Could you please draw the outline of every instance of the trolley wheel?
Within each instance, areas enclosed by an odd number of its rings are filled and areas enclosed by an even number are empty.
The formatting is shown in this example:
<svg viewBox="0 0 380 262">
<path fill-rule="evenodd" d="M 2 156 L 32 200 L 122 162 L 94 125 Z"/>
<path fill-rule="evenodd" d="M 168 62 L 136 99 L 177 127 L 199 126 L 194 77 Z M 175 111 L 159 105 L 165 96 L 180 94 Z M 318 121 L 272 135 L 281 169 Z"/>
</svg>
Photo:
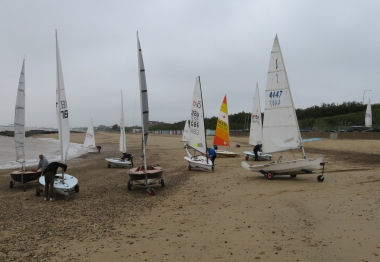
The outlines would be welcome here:
<svg viewBox="0 0 380 262">
<path fill-rule="evenodd" d="M 272 180 L 273 176 L 274 175 L 270 172 L 269 171 L 266 175 L 266 176 L 268 180 Z"/>
<path fill-rule="evenodd" d="M 108 164 L 107 167 L 110 168 L 111 166 L 111 164 Z"/>
<path fill-rule="evenodd" d="M 319 175 L 317 178 L 318 182 L 323 182 L 324 180 L 324 176 L 323 175 Z"/>
<path fill-rule="evenodd" d="M 75 185 L 74 189 L 77 194 L 79 191 L 79 185 L 77 185 L 79 184 Z"/>
<path fill-rule="evenodd" d="M 36 196 L 40 196 L 40 188 L 36 188 Z"/>
<path fill-rule="evenodd" d="M 14 183 L 12 182 L 14 181 L 10 181 L 10 188 L 13 188 Z"/>
<path fill-rule="evenodd" d="M 165 187 L 164 179 L 160 179 L 162 180 L 159 182 L 161 182 L 161 186 L 164 187 Z"/>
<path fill-rule="evenodd" d="M 250 156 L 246 155 L 245 160 L 248 161 L 249 157 Z"/>
<path fill-rule="evenodd" d="M 152 189 L 154 188 L 150 188 L 149 190 L 150 196 L 155 196 L 155 191 Z"/>
<path fill-rule="evenodd" d="M 26 189 L 26 185 L 23 186 L 23 190 L 25 193 Z"/>
<path fill-rule="evenodd" d="M 127 187 L 128 191 L 131 191 L 131 188 L 132 186 L 130 181 L 128 181 Z"/>
<path fill-rule="evenodd" d="M 293 178 L 294 178 L 298 175 L 294 174 L 292 175 L 289 176 Z"/>
<path fill-rule="evenodd" d="M 188 165 L 188 170 L 191 171 L 191 167 L 192 166 Z"/>
</svg>

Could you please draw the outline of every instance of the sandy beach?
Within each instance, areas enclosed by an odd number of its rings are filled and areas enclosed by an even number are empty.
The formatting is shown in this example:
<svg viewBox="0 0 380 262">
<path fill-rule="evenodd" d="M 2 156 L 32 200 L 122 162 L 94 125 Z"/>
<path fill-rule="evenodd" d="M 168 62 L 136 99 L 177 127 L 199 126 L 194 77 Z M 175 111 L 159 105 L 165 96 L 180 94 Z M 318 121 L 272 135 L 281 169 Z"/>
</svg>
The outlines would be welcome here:
<svg viewBox="0 0 380 262">
<path fill-rule="evenodd" d="M 325 182 L 317 182 L 317 174 L 300 175 L 295 178 L 281 175 L 269 181 L 262 175 L 244 170 L 239 166 L 244 157 L 243 151 L 252 150 L 247 137 L 231 137 L 231 150 L 241 154 L 236 158 L 216 158 L 215 173 L 187 170 L 187 162 L 183 159 L 185 152 L 180 136 L 171 135 L 150 135 L 148 139 L 148 164 L 158 164 L 164 168 L 165 187 L 155 186 L 156 196 L 150 196 L 142 187 L 127 191 L 127 168 L 107 168 L 106 157 L 120 156 L 118 149 L 118 134 L 95 133 L 97 144 L 102 146 L 101 154 L 87 154 L 69 161 L 67 173 L 79 178 L 80 192 L 73 195 L 70 202 L 59 196 L 52 203 L 35 196 L 36 183 L 29 183 L 25 193 L 19 185 L 9 189 L 10 170 L 0 170 L 0 261 L 380 261 L 380 140 L 326 140 L 304 143 L 308 157 L 323 154 L 326 163 Z M 127 134 L 127 150 L 134 155 L 134 165 L 140 164 L 141 136 L 137 134 Z M 282 153 L 284 160 L 302 156 L 300 151 Z M 71 134 L 71 142 L 83 143 L 84 134 Z M 56 135 L 38 135 L 37 137 L 56 137 Z M 272 160 L 276 161 L 279 154 L 274 154 Z M 208 137 L 208 144 L 212 144 L 212 137 Z"/>
</svg>

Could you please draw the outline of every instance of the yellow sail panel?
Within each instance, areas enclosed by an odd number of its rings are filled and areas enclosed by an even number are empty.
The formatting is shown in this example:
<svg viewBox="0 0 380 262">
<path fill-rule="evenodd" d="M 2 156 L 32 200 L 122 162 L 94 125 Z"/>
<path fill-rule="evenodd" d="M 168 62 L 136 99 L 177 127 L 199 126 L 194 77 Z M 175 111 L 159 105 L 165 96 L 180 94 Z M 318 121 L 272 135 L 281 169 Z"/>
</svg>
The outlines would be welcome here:
<svg viewBox="0 0 380 262">
<path fill-rule="evenodd" d="M 216 128 L 213 145 L 214 144 L 215 145 L 225 146 L 229 146 L 229 135 L 228 116 L 228 112 L 226 95 L 224 98 L 221 106 Z"/>
</svg>

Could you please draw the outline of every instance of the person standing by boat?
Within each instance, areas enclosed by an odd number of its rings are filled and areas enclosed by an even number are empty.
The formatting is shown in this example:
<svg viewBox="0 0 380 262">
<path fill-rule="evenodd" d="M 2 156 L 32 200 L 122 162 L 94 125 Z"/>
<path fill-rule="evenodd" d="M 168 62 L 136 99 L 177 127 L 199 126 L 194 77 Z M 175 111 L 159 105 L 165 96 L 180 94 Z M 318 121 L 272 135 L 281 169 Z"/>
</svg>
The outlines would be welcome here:
<svg viewBox="0 0 380 262">
<path fill-rule="evenodd" d="M 214 162 L 217 155 L 215 150 L 213 149 L 215 148 L 209 148 L 208 151 L 208 155 L 211 159 L 211 160 L 214 167 Z"/>
<path fill-rule="evenodd" d="M 95 147 L 99 150 L 98 151 L 99 154 L 102 147 L 98 145 L 98 146 Z"/>
<path fill-rule="evenodd" d="M 258 154 L 259 150 L 261 152 L 262 145 L 261 142 L 258 142 L 255 146 L 253 150 L 253 151 L 255 155 L 255 161 L 258 161 Z"/>
<path fill-rule="evenodd" d="M 49 192 L 50 194 L 50 201 L 54 201 L 54 182 L 55 176 L 59 167 L 61 167 L 65 173 L 67 169 L 67 166 L 68 165 L 57 162 L 53 162 L 49 164 L 44 171 L 43 174 L 45 177 L 45 196 L 44 200 L 48 200 L 49 198 Z"/>
<path fill-rule="evenodd" d="M 38 171 L 42 171 L 43 172 L 49 164 L 48 159 L 47 161 L 46 157 L 41 154 L 40 153 L 39 158 L 40 159 L 37 169 Z"/>
</svg>

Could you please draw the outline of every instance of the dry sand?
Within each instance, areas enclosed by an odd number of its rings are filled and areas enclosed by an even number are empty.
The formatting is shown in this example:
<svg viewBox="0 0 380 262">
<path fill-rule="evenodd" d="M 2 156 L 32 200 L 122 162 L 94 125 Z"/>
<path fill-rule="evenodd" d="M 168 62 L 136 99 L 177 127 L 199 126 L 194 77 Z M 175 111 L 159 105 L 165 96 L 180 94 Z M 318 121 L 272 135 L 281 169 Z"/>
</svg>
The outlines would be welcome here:
<svg viewBox="0 0 380 262">
<path fill-rule="evenodd" d="M 215 172 L 187 171 L 184 148 L 179 136 L 150 135 L 148 139 L 148 164 L 160 164 L 164 169 L 165 188 L 156 187 L 156 195 L 152 197 L 142 188 L 134 188 L 128 192 L 126 168 L 107 168 L 105 157 L 118 156 L 118 134 L 96 133 L 97 143 L 102 146 L 101 154 L 87 154 L 68 162 L 68 173 L 79 178 L 80 192 L 74 195 L 70 201 L 58 196 L 56 202 L 47 202 L 35 195 L 35 183 L 30 183 L 25 193 L 21 187 L 9 188 L 10 170 L 0 171 L 0 261 L 380 261 L 380 176 L 379 171 L 380 141 L 326 140 L 305 143 L 306 151 L 310 156 L 323 154 L 327 163 L 324 183 L 317 182 L 317 174 L 300 175 L 295 178 L 279 176 L 270 181 L 259 174 L 247 171 L 239 166 L 244 157 L 243 151 L 252 149 L 246 137 L 232 137 L 232 150 L 241 154 L 236 158 L 217 158 Z M 129 151 L 135 155 L 135 166 L 139 161 L 141 135 L 127 135 Z M 74 134 L 71 141 L 82 143 L 85 134 Z M 287 153 L 285 158 L 293 158 L 293 153 Z M 300 152 L 294 152 L 295 157 L 300 157 Z M 207 143 L 212 143 L 210 136 Z M 240 148 L 234 147 L 238 143 Z"/>
</svg>

